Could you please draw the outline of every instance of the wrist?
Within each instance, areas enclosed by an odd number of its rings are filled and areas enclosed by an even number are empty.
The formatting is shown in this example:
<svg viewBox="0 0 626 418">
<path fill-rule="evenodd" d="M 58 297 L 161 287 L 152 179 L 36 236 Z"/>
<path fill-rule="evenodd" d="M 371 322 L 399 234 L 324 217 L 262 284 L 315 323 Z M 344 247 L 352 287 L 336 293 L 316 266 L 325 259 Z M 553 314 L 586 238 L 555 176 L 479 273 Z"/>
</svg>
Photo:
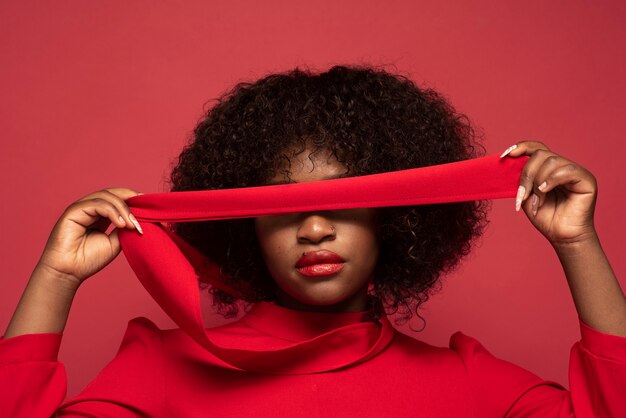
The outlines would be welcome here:
<svg viewBox="0 0 626 418">
<path fill-rule="evenodd" d="M 39 285 L 44 286 L 48 289 L 55 292 L 60 292 L 66 294 L 75 294 L 80 286 L 80 281 L 73 276 L 65 273 L 60 272 L 42 263 L 38 263 L 33 271 L 30 280 L 37 283 Z"/>
<path fill-rule="evenodd" d="M 600 241 L 595 229 L 592 229 L 591 231 L 581 236 L 575 240 L 555 243 L 554 241 L 550 243 L 558 255 L 566 255 L 564 256 L 581 254 L 593 249 L 601 248 Z"/>
<path fill-rule="evenodd" d="M 16 309 L 5 333 L 4 339 L 25 334 L 48 333 L 62 333 L 67 320 L 72 302 L 78 288 L 79 283 L 69 277 L 42 264 L 38 264 L 32 273 Z"/>
</svg>

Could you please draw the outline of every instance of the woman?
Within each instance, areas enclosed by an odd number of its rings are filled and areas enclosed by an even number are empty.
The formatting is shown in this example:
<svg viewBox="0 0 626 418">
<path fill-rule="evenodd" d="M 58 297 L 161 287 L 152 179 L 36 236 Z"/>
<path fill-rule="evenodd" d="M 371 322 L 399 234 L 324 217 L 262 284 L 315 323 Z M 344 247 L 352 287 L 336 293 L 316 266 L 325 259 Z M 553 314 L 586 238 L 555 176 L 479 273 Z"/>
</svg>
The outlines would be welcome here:
<svg viewBox="0 0 626 418">
<path fill-rule="evenodd" d="M 459 333 L 452 335 L 450 349 L 435 347 L 391 330 L 385 315 L 403 308 L 407 320 L 435 288 L 441 274 L 453 270 L 485 227 L 486 201 L 393 207 L 298 212 L 252 218 L 173 224 L 175 233 L 221 267 L 221 280 L 232 289 L 246 289 L 244 299 L 216 286 L 208 287 L 216 309 L 226 317 L 235 316 L 241 303 L 248 312 L 238 321 L 206 331 L 212 344 L 201 346 L 181 330 L 161 330 L 145 318 L 132 319 L 117 356 L 81 394 L 64 402 L 64 371 L 56 356 L 71 302 L 81 283 L 111 262 L 121 251 L 118 229 L 140 229 L 126 201 L 139 194 L 132 189 L 107 189 L 90 194 L 69 206 L 55 227 L 0 345 L 0 380 L 11 416 L 35 416 L 95 414 L 102 416 L 343 416 L 350 413 L 365 416 L 614 416 L 626 410 L 618 389 L 626 379 L 626 302 L 592 225 L 598 185 L 590 172 L 538 142 L 522 141 L 503 152 L 501 159 L 529 157 L 520 175 L 516 210 L 523 209 L 532 224 L 547 238 L 561 261 L 581 322 L 582 341 L 574 346 L 570 359 L 570 391 L 491 355 L 474 339 Z M 481 156 L 470 124 L 434 91 L 418 89 L 410 80 L 373 69 L 337 66 L 318 76 L 297 70 L 236 86 L 200 122 L 172 174 L 172 192 L 243 188 L 285 183 L 301 183 L 452 163 Z M 271 356 L 274 347 L 285 347 L 284 356 Z M 110 222 L 118 228 L 109 235 L 104 234 Z"/>
</svg>

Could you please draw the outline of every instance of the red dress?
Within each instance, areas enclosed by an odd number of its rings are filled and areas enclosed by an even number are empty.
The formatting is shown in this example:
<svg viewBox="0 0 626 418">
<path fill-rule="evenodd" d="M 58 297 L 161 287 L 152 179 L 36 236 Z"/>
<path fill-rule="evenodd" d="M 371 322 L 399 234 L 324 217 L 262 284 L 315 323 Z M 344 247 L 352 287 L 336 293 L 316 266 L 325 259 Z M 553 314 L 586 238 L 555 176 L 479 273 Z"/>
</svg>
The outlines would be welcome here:
<svg viewBox="0 0 626 418">
<path fill-rule="evenodd" d="M 180 328 L 162 331 L 143 316 L 131 320 L 117 355 L 79 395 L 66 401 L 66 376 L 63 364 L 56 361 L 62 334 L 29 334 L 0 340 L 0 411 L 3 417 L 96 416 L 127 417 L 274 416 L 299 417 L 356 416 L 384 417 L 388 416 L 471 417 L 532 416 L 626 417 L 626 338 L 605 334 L 580 323 L 581 341 L 573 345 L 570 355 L 570 392 L 556 382 L 545 381 L 522 368 L 492 356 L 478 341 L 459 332 L 451 336 L 449 348 L 435 347 L 395 331 L 385 316 L 378 322 L 360 322 L 363 312 L 327 313 L 295 311 L 263 301 L 236 322 L 206 330 L 202 321 L 197 283 L 200 279 L 237 294 L 219 280 L 219 267 L 158 223 L 164 221 L 189 221 L 245 217 L 311 210 L 422 204 L 514 196 L 525 158 L 499 160 L 496 155 L 457 163 L 353 178 L 253 188 L 141 195 L 126 201 L 145 231 L 143 236 L 129 230 L 118 231 L 124 254 L 143 285 Z"/>
<path fill-rule="evenodd" d="M 62 334 L 30 334 L 0 340 L 0 388 L 3 417 L 50 417 L 56 412 L 61 416 L 132 417 L 344 417 L 348 416 L 371 417 L 519 417 L 625 417 L 626 413 L 624 390 L 626 379 L 626 338 L 604 334 L 581 323 L 581 341 L 573 345 L 570 355 L 569 392 L 557 383 L 544 380 L 509 362 L 495 358 L 476 340 L 459 332 L 451 335 L 450 348 L 436 347 L 394 331 L 389 342 L 377 347 L 373 356 L 362 362 L 358 362 L 371 345 L 367 338 L 376 339 L 381 332 L 372 327 L 371 333 L 357 334 L 355 338 L 332 339 L 332 330 L 369 326 L 373 323 L 359 323 L 360 313 L 320 313 L 296 311 L 262 301 L 236 322 L 206 330 L 215 342 L 244 352 L 289 346 L 297 342 L 315 340 L 317 358 L 287 356 L 274 362 L 274 366 L 286 369 L 294 367 L 316 368 L 319 363 L 336 363 L 346 359 L 355 363 L 334 370 L 280 374 L 232 369 L 216 356 L 199 345 L 180 329 L 161 330 L 144 316 L 131 320 L 117 355 L 80 394 L 63 402 L 66 392 L 66 374 L 64 365 L 56 360 Z M 352 344 L 341 359 L 334 353 Z"/>
</svg>

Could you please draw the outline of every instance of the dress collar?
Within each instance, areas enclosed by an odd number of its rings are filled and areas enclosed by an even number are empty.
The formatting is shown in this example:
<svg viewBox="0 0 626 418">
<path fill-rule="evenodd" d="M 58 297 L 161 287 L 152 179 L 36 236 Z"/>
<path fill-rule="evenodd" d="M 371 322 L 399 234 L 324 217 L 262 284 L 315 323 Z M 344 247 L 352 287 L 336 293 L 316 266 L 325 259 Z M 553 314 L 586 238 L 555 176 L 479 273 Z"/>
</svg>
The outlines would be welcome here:
<svg viewBox="0 0 626 418">
<path fill-rule="evenodd" d="M 269 302 L 259 302 L 251 308 L 249 312 L 237 321 L 220 327 L 205 329 L 206 341 L 203 346 L 216 357 L 215 362 L 211 360 L 216 366 L 251 372 L 270 374 L 304 374 L 319 373 L 341 369 L 367 361 L 382 352 L 392 341 L 395 332 L 385 314 L 377 322 L 360 320 L 365 312 L 320 313 L 289 309 Z"/>
</svg>

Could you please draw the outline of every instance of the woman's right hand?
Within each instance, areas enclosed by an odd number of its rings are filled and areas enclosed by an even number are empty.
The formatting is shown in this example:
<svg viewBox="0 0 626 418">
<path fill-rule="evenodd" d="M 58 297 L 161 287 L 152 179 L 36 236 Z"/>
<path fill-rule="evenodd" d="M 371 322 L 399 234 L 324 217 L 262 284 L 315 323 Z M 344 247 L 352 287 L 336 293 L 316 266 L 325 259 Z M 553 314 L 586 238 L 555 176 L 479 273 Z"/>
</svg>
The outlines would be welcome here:
<svg viewBox="0 0 626 418">
<path fill-rule="evenodd" d="M 95 192 L 84 197 L 71 204 L 64 212 L 55 225 L 46 244 L 44 251 L 39 261 L 38 266 L 55 273 L 77 287 L 85 280 L 105 267 L 120 253 L 121 249 L 118 237 L 118 228 L 137 229 L 133 223 L 134 218 L 125 202 L 128 198 L 141 194 L 132 189 L 124 188 L 109 188 Z M 112 222 L 116 227 L 108 236 L 105 232 Z"/>
</svg>

